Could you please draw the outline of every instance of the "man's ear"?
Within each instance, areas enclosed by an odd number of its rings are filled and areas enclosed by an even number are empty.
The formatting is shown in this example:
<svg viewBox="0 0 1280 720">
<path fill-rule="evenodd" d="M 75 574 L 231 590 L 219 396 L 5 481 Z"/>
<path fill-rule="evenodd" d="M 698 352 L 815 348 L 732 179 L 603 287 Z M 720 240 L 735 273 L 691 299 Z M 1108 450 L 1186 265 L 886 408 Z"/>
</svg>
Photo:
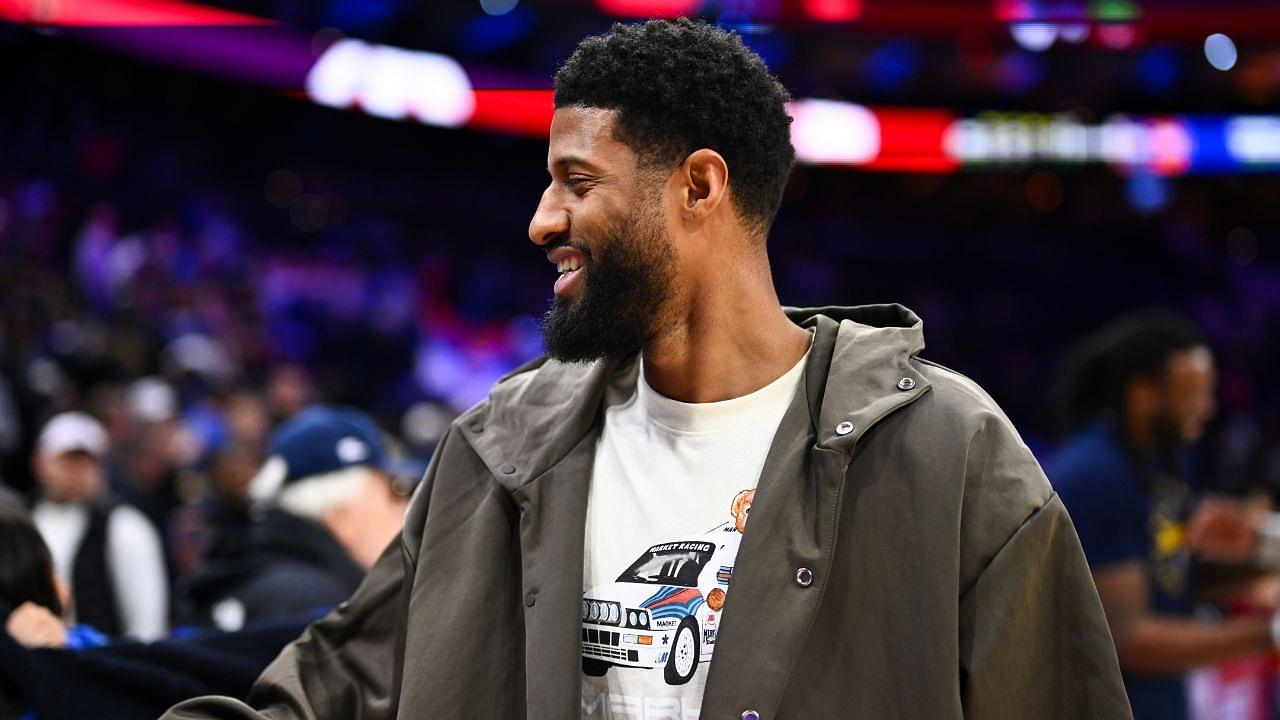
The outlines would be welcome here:
<svg viewBox="0 0 1280 720">
<path fill-rule="evenodd" d="M 676 172 L 676 178 L 679 185 L 680 208 L 683 216 L 688 220 L 697 221 L 704 219 L 713 213 L 725 199 L 728 188 L 729 178 L 727 164 L 722 156 L 716 151 L 706 148 L 695 150 L 687 157 Z"/>
</svg>

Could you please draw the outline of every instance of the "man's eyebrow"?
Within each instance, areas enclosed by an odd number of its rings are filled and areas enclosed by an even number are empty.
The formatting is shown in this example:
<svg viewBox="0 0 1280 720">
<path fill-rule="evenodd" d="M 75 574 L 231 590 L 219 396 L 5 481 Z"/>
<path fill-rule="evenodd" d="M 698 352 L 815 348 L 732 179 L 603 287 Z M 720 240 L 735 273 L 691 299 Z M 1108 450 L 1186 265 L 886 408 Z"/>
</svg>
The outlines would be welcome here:
<svg viewBox="0 0 1280 720">
<path fill-rule="evenodd" d="M 557 158 L 553 164 L 557 169 L 565 169 L 575 166 L 594 172 L 599 172 L 599 167 L 582 157 L 572 155 L 568 155 Z M 550 167 L 547 172 L 551 172 Z"/>
</svg>

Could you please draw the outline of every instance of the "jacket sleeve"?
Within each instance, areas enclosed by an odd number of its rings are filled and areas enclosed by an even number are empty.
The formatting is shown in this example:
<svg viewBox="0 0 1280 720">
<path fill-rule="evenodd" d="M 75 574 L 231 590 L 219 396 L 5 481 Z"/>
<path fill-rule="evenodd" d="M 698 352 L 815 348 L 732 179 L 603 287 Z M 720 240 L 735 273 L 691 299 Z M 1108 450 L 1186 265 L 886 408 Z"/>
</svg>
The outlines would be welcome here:
<svg viewBox="0 0 1280 720">
<path fill-rule="evenodd" d="M 1036 509 L 998 550 L 960 597 L 960 648 L 964 717 L 978 720 L 1038 718 L 1128 720 L 1132 717 L 1107 623 L 1081 547 L 1066 510 L 1055 493 Z"/>
<path fill-rule="evenodd" d="M 318 720 L 394 718 L 397 711 L 408 611 L 408 601 L 413 580 L 416 556 L 436 475 L 454 431 L 450 430 L 440 441 L 424 477 L 410 503 L 401 535 L 388 546 L 352 597 L 306 630 L 263 671 L 246 700 L 211 696 L 190 699 L 171 708 L 160 720 L 256 720 L 279 719 Z"/>
</svg>

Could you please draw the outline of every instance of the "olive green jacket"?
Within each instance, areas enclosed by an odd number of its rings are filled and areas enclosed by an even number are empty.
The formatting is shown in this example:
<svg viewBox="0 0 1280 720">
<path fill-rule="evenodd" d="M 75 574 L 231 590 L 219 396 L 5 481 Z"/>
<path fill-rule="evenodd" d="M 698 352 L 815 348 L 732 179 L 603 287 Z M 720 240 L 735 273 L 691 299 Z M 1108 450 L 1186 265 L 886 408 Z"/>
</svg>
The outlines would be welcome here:
<svg viewBox="0 0 1280 720">
<path fill-rule="evenodd" d="M 753 710 L 764 720 L 835 718 L 1118 719 L 1131 717 L 1111 639 L 1084 556 L 1067 513 L 1031 454 L 998 406 L 971 380 L 916 357 L 923 346 L 922 321 L 905 307 L 888 305 L 787 311 L 796 324 L 816 330 L 802 388 L 787 410 L 767 456 L 736 565 L 699 716 L 704 720 L 736 719 Z M 499 381 L 488 399 L 458 418 L 442 441 L 408 511 L 401 540 L 388 548 L 354 596 L 307 630 L 266 669 L 245 703 L 227 698 L 199 698 L 174 707 L 165 718 L 292 718 L 571 719 L 582 712 L 580 636 L 585 511 L 605 385 L 638 365 L 633 359 L 581 366 L 537 359 Z M 811 583 L 796 582 L 799 568 L 811 569 Z"/>
</svg>

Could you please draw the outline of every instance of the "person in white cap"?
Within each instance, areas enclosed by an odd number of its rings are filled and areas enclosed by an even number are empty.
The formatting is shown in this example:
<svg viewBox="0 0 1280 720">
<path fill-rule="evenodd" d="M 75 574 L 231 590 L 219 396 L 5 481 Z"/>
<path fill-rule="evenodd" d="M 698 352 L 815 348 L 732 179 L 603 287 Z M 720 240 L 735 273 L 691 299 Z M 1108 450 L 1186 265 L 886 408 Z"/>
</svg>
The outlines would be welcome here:
<svg viewBox="0 0 1280 720">
<path fill-rule="evenodd" d="M 163 549 L 156 529 L 137 508 L 110 499 L 101 463 L 110 443 L 99 421 L 84 413 L 70 412 L 54 416 L 45 426 L 37 441 L 32 469 L 39 483 L 40 499 L 32 510 L 33 520 L 50 549 L 56 573 L 71 585 L 72 614 L 77 623 L 90 625 L 110 636 L 124 635 L 145 641 L 159 639 L 167 633 L 169 596 Z"/>
</svg>

